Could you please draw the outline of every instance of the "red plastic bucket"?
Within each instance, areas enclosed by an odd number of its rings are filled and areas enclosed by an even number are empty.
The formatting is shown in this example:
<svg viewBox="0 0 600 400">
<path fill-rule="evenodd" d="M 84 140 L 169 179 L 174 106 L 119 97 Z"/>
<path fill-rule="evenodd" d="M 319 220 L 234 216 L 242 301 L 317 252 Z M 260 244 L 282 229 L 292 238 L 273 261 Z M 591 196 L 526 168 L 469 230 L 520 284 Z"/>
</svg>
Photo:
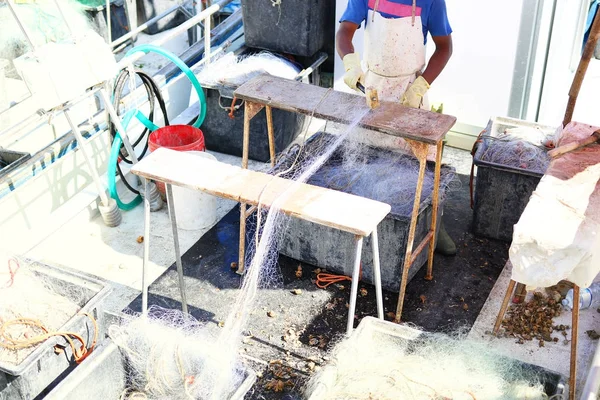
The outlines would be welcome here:
<svg viewBox="0 0 600 400">
<path fill-rule="evenodd" d="M 163 147 L 178 151 L 205 151 L 205 144 L 203 132 L 199 129 L 189 125 L 170 125 L 158 129 L 150 134 L 149 139 L 149 150 L 152 152 L 161 147 Z M 163 183 L 157 182 L 157 187 L 163 198 L 165 197 L 165 188 Z"/>
<path fill-rule="evenodd" d="M 170 125 L 158 129 L 150 134 L 149 141 L 149 148 L 151 152 L 158 148 L 163 147 L 179 151 L 205 151 L 205 145 L 203 132 L 199 129 L 189 125 Z"/>
</svg>

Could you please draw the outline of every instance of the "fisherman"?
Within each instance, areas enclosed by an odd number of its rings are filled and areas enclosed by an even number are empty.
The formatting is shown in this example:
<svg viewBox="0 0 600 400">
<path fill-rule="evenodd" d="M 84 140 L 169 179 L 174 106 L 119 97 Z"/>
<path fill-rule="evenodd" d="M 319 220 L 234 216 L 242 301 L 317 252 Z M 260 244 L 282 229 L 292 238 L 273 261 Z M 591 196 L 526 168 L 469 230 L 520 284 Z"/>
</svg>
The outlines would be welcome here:
<svg viewBox="0 0 600 400">
<path fill-rule="evenodd" d="M 451 28 L 448 21 L 445 0 L 348 0 L 348 5 L 341 19 L 336 38 L 338 55 L 343 59 L 345 69 L 344 82 L 352 89 L 357 90 L 357 83 L 361 82 L 365 88 L 376 89 L 380 100 L 398 102 L 410 107 L 428 109 L 427 91 L 446 65 L 452 54 Z M 456 255 L 456 246 L 445 230 L 442 220 L 437 239 L 436 251 L 446 255 Z M 362 68 L 359 54 L 355 53 L 352 41 L 355 33 L 364 21 L 365 27 L 364 39 L 366 72 Z M 435 50 L 427 64 L 425 46 L 429 32 L 435 45 Z M 433 149 L 433 159 L 435 159 L 435 149 Z"/>
</svg>

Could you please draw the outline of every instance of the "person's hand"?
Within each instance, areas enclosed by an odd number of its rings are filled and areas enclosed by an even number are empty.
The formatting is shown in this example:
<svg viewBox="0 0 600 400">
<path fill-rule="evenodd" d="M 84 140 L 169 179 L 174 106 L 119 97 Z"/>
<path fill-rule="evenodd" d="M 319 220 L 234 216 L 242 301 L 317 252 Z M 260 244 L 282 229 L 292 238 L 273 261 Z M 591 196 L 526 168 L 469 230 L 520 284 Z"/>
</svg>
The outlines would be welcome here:
<svg viewBox="0 0 600 400">
<path fill-rule="evenodd" d="M 420 75 L 408 88 L 405 92 L 403 96 L 401 101 L 402 105 L 414 108 L 418 108 L 422 105 L 423 98 L 430 86 L 426 80 Z"/>
<path fill-rule="evenodd" d="M 346 55 L 343 59 L 344 69 L 345 67 L 344 82 L 352 89 L 357 90 L 357 82 L 364 82 L 364 73 L 361 67 L 360 62 L 360 58 L 358 53 L 351 53 Z"/>
</svg>

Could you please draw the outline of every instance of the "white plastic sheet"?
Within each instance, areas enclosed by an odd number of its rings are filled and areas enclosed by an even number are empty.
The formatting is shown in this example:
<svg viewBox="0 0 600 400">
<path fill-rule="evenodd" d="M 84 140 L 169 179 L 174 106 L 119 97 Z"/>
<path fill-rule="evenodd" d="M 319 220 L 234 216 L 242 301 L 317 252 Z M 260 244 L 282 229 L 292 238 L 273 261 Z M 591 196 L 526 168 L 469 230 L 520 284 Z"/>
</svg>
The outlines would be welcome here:
<svg viewBox="0 0 600 400">
<path fill-rule="evenodd" d="M 512 279 L 531 287 L 548 287 L 556 284 L 562 280 L 567 280 L 582 287 L 589 287 L 600 270 L 600 147 L 595 145 L 563 156 L 553 161 L 532 196 L 518 223 L 515 225 L 512 244 L 509 253 L 510 260 L 513 266 Z M 571 123 L 564 129 L 559 145 L 589 137 L 597 128 L 585 124 Z"/>
</svg>

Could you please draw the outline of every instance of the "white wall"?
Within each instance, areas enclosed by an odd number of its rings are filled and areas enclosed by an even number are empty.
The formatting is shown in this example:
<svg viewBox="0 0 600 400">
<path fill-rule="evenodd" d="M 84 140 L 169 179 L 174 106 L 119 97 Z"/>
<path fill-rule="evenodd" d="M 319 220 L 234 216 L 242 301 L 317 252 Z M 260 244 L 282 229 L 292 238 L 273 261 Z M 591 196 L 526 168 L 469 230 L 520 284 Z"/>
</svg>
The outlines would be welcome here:
<svg viewBox="0 0 600 400">
<path fill-rule="evenodd" d="M 589 1 L 583 0 L 559 0 L 557 4 L 556 19 L 552 36 L 540 109 L 539 121 L 546 124 L 557 125 L 562 122 L 568 99 L 568 93 L 581 56 L 580 50 L 582 45 L 583 19 L 587 17 L 587 13 Z M 590 63 L 583 85 L 579 94 L 573 120 L 594 125 L 600 127 L 600 113 L 598 112 L 600 104 L 600 60 L 593 59 Z"/>
<path fill-rule="evenodd" d="M 454 52 L 452 57 L 444 71 L 430 89 L 430 103 L 444 103 L 444 113 L 455 115 L 460 123 L 483 128 L 491 116 L 506 116 L 508 111 L 515 61 L 523 0 L 506 0 L 498 2 L 475 0 L 446 0 L 450 23 L 453 29 Z M 434 48 L 431 44 L 428 48 L 428 56 L 432 54 Z"/>
</svg>

